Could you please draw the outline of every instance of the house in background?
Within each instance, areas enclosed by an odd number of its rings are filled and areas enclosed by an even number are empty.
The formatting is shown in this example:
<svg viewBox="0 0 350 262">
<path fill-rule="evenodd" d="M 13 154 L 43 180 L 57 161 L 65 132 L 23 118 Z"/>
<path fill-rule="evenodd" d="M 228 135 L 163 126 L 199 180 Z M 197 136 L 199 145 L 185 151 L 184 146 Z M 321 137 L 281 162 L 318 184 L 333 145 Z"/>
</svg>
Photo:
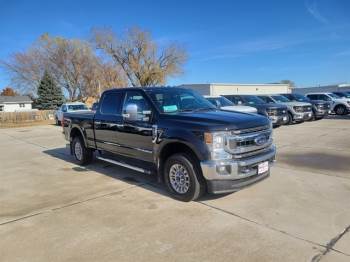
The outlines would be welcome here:
<svg viewBox="0 0 350 262">
<path fill-rule="evenodd" d="M 32 110 L 32 105 L 33 101 L 31 100 L 29 96 L 0 96 L 0 112 L 11 112 L 28 111 Z"/>
</svg>

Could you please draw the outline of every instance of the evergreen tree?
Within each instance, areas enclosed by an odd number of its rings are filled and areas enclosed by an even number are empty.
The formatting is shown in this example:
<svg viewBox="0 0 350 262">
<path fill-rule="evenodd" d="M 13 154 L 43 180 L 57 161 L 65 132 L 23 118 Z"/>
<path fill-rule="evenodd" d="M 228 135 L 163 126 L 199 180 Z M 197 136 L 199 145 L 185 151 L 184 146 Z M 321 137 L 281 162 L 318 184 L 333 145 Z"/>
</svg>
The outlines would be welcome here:
<svg viewBox="0 0 350 262">
<path fill-rule="evenodd" d="M 40 109 L 55 109 L 59 106 L 64 102 L 62 91 L 55 83 L 53 78 L 52 77 L 49 72 L 45 71 L 45 72 L 40 82 L 37 92 L 38 96 L 37 103 L 37 107 Z"/>
</svg>

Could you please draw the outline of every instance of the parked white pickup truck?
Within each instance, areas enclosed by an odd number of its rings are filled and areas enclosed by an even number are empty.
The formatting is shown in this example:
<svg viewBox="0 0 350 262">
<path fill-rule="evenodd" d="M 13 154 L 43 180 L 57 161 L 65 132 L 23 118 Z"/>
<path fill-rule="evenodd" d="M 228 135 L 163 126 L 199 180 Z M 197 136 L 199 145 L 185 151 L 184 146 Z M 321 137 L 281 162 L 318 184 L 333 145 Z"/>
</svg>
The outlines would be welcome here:
<svg viewBox="0 0 350 262">
<path fill-rule="evenodd" d="M 88 107 L 83 103 L 79 102 L 73 102 L 69 103 L 65 103 L 60 106 L 55 112 L 55 120 L 57 125 L 61 125 L 61 123 L 63 119 L 63 113 L 69 112 L 82 111 L 89 111 Z"/>
<path fill-rule="evenodd" d="M 349 113 L 350 111 L 350 99 L 348 98 L 342 98 L 339 96 L 333 93 L 310 93 L 305 95 L 311 100 L 319 100 L 326 101 L 331 103 L 331 110 L 337 114 L 338 115 L 345 115 Z"/>
<path fill-rule="evenodd" d="M 240 105 L 236 105 L 232 102 L 226 98 L 221 96 L 203 96 L 216 107 L 221 110 L 226 111 L 231 111 L 249 113 L 257 113 L 257 109 L 253 107 Z"/>
</svg>

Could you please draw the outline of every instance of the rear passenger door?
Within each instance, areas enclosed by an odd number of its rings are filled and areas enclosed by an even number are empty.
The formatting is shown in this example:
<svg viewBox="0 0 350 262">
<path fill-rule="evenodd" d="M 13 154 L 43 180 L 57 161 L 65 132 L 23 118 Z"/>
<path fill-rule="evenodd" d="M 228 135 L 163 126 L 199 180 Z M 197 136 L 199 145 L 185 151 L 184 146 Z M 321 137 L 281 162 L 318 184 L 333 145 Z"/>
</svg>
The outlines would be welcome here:
<svg viewBox="0 0 350 262">
<path fill-rule="evenodd" d="M 97 149 L 103 150 L 114 153 L 119 153 L 119 146 L 117 142 L 118 133 L 122 130 L 123 120 L 121 112 L 124 97 L 124 91 L 118 90 L 113 91 L 105 93 L 101 99 L 101 101 L 95 115 L 94 127 L 95 133 L 95 141 Z"/>
</svg>

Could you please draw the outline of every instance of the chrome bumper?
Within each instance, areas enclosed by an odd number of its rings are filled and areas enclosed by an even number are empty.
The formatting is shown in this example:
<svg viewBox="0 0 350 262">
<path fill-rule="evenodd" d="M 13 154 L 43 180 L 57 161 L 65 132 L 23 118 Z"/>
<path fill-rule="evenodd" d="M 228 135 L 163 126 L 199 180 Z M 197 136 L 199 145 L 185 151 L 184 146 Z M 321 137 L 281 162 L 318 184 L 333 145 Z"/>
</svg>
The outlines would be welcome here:
<svg viewBox="0 0 350 262">
<path fill-rule="evenodd" d="M 227 180 L 228 182 L 233 180 L 246 179 L 249 177 L 253 177 L 258 174 L 258 164 L 267 161 L 271 163 L 275 160 L 276 149 L 274 145 L 272 145 L 267 152 L 262 153 L 256 156 L 240 160 L 241 159 L 233 159 L 220 161 L 216 161 L 210 160 L 201 162 L 201 167 L 204 178 L 209 181 L 216 180 Z M 264 173 L 269 173 L 269 170 L 266 172 Z"/>
</svg>

